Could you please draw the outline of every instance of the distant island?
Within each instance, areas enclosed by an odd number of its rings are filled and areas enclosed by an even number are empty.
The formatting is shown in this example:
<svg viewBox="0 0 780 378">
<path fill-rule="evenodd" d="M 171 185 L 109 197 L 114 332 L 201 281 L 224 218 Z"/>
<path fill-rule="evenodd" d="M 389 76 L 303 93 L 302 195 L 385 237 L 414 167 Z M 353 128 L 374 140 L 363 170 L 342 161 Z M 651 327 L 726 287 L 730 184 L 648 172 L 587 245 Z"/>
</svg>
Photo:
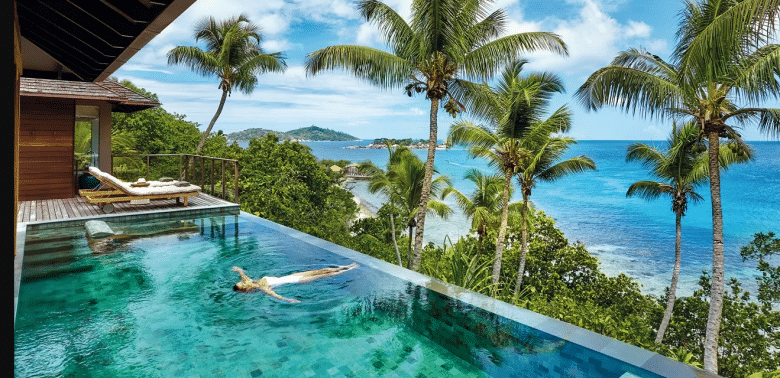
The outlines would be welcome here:
<svg viewBox="0 0 780 378">
<path fill-rule="evenodd" d="M 360 139 L 345 133 L 319 127 L 312 125 L 313 126 L 296 129 L 286 132 L 277 131 L 260 128 L 252 128 L 237 132 L 229 133 L 224 136 L 230 141 L 248 141 L 258 137 L 262 137 L 269 133 L 276 134 L 280 140 L 305 141 L 358 141 Z"/>
<path fill-rule="evenodd" d="M 404 146 L 410 149 L 428 149 L 428 140 L 422 139 L 415 140 L 411 138 L 401 139 L 378 138 L 368 145 L 364 146 L 359 146 L 353 145 L 344 147 L 350 149 L 383 149 L 387 148 L 387 143 L 388 141 L 393 148 L 400 146 Z M 435 148 L 441 150 L 446 148 L 446 144 L 440 144 Z"/>
</svg>

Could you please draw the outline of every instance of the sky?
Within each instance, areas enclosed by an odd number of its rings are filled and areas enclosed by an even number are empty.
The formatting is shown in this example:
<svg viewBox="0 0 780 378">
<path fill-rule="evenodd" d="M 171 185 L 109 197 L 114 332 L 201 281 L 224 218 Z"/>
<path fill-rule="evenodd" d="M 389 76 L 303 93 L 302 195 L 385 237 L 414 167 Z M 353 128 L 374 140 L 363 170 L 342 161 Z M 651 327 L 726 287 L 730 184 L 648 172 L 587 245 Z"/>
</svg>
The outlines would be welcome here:
<svg viewBox="0 0 780 378">
<path fill-rule="evenodd" d="M 389 138 L 428 138 L 430 103 L 422 94 L 409 98 L 402 89 L 384 90 L 359 80 L 342 71 L 330 71 L 307 77 L 304 70 L 305 56 L 311 52 L 332 45 L 362 45 L 386 50 L 387 46 L 375 27 L 361 19 L 354 2 L 346 0 L 275 0 L 253 1 L 227 0 L 197 0 L 194 4 L 113 74 L 118 80 L 127 80 L 157 95 L 167 112 L 185 115 L 187 120 L 199 123 L 204 131 L 216 111 L 221 95 L 218 78 L 199 76 L 183 66 L 168 65 L 166 53 L 176 46 L 204 46 L 195 42 L 193 30 L 199 20 L 211 16 L 220 21 L 243 13 L 261 29 L 261 46 L 265 52 L 284 52 L 287 68 L 284 73 L 268 73 L 260 75 L 254 91 L 249 95 L 233 91 L 213 129 L 228 133 L 257 127 L 280 131 L 287 131 L 312 125 L 344 132 L 362 139 Z M 665 140 L 671 130 L 671 123 L 643 118 L 609 108 L 590 113 L 574 99 L 573 95 L 591 73 L 609 64 L 619 51 L 641 47 L 668 60 L 675 42 L 681 0 L 496 0 L 491 7 L 504 9 L 508 17 L 506 34 L 534 31 L 544 31 L 558 34 L 568 46 L 569 56 L 563 57 L 544 52 L 529 53 L 523 57 L 529 60 L 523 72 L 550 72 L 562 77 L 567 92 L 553 97 L 551 110 L 566 105 L 575 113 L 569 135 L 579 140 Z M 438 138 L 443 141 L 454 119 L 441 109 L 438 118 Z M 408 20 L 411 0 L 387 0 L 387 4 Z M 742 130 L 742 137 L 747 140 L 775 140 L 753 128 Z"/>
</svg>

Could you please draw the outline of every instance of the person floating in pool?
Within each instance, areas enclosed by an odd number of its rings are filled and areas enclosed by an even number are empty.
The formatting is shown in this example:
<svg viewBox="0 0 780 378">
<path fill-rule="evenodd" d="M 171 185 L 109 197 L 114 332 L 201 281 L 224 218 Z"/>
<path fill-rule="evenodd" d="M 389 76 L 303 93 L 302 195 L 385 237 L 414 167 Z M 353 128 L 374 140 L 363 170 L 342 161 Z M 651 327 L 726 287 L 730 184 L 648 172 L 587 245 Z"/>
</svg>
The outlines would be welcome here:
<svg viewBox="0 0 780 378">
<path fill-rule="evenodd" d="M 333 276 L 344 273 L 354 268 L 358 267 L 358 264 L 354 263 L 344 266 L 326 268 L 295 273 L 281 277 L 266 276 L 258 280 L 253 280 L 245 274 L 241 268 L 233 266 L 232 270 L 236 272 L 241 276 L 242 280 L 233 286 L 233 290 L 237 291 L 250 292 L 254 290 L 260 290 L 273 297 L 292 303 L 301 303 L 297 300 L 283 297 L 273 291 L 273 288 L 284 284 L 297 283 L 307 283 L 321 278 Z"/>
</svg>

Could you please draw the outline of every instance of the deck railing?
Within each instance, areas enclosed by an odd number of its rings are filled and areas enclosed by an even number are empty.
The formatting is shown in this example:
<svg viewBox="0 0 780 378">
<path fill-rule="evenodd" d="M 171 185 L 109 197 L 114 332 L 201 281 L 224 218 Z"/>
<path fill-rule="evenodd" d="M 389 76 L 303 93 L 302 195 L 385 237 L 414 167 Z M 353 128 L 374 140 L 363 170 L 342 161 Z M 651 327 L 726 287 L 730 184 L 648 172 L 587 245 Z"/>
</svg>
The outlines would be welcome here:
<svg viewBox="0 0 780 378">
<path fill-rule="evenodd" d="M 112 155 L 111 162 L 114 176 L 126 181 L 136 181 L 140 176 L 148 180 L 155 180 L 165 176 L 171 176 L 201 186 L 202 191 L 231 202 L 239 203 L 239 188 L 238 184 L 239 172 L 239 164 L 237 160 L 190 154 L 138 154 L 134 155 Z M 218 175 L 215 179 L 215 162 L 219 167 Z M 221 186 L 221 191 L 216 190 L 217 185 Z"/>
</svg>

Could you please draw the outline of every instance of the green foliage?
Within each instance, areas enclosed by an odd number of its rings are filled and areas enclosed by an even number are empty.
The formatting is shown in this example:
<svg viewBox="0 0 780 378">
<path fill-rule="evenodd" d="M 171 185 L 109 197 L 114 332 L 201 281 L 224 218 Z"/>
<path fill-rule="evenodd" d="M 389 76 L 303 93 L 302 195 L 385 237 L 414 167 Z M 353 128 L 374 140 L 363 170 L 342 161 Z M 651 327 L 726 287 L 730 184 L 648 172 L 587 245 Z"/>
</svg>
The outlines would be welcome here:
<svg viewBox="0 0 780 378">
<path fill-rule="evenodd" d="M 740 252 L 743 260 L 752 259 L 758 259 L 758 264 L 757 269 L 762 273 L 761 277 L 756 278 L 758 286 L 758 300 L 764 303 L 774 302 L 776 304 L 780 304 L 780 265 L 776 266 L 772 266 L 765 258 L 773 255 L 780 255 L 780 238 L 777 238 L 773 232 L 768 232 L 767 234 L 761 233 L 754 234 L 754 240 L 746 246 L 741 248 Z"/>
<path fill-rule="evenodd" d="M 307 146 L 287 141 L 280 143 L 274 135 L 268 135 L 264 138 L 252 140 L 244 155 L 240 177 L 242 209 L 261 217 L 299 230 L 327 240 L 336 240 L 349 232 L 347 223 L 354 218 L 357 208 L 350 193 L 334 185 L 323 167 L 319 165 Z"/>
<path fill-rule="evenodd" d="M 198 129 L 199 125 L 185 120 L 185 116 L 168 113 L 162 106 L 132 113 L 112 113 L 112 155 L 193 153 L 196 145 L 201 135 Z M 140 177 L 145 177 L 149 179 L 157 179 L 164 176 L 177 177 L 179 168 L 179 157 L 152 157 L 149 162 L 150 168 L 149 177 L 146 177 L 146 160 L 140 157 L 132 158 L 114 158 L 114 175 L 126 181 L 133 181 Z M 121 84 L 152 99 L 157 100 L 157 95 L 135 86 L 130 81 L 122 81 Z"/>
<path fill-rule="evenodd" d="M 377 217 L 359 219 L 354 222 L 350 228 L 352 234 L 356 236 L 367 234 L 372 236 L 385 243 L 392 243 L 391 227 L 389 218 L 391 209 L 389 204 L 386 204 L 381 207 L 377 213 Z M 396 238 L 400 238 L 405 226 L 403 223 L 395 222 L 396 230 L 395 229 Z M 397 215 L 398 211 L 396 208 L 395 212 Z"/>
<path fill-rule="evenodd" d="M 746 378 L 780 378 L 780 369 L 772 372 L 758 372 L 750 375 Z"/>
<path fill-rule="evenodd" d="M 198 129 L 199 124 L 185 120 L 186 116 L 167 112 L 162 106 L 132 113 L 112 113 L 112 130 L 125 131 L 134 136 L 136 144 L 132 148 L 142 154 L 193 153 L 196 145 L 201 135 Z M 157 95 L 149 92 L 142 88 L 137 87 L 128 81 L 122 81 L 121 84 L 139 93 L 151 98 L 157 100 Z"/>
<path fill-rule="evenodd" d="M 732 279 L 727 286 L 731 289 L 724 292 L 723 315 L 723 330 L 719 336 L 720 352 L 718 358 L 719 374 L 728 377 L 743 377 L 757 371 L 770 371 L 780 365 L 780 312 L 774 311 L 769 303 L 757 303 L 751 300 L 749 293 L 742 290 L 741 285 L 736 279 Z M 674 314 L 665 338 L 665 343 L 675 348 L 683 348 L 692 352 L 698 363 L 703 353 L 703 347 L 710 296 L 710 275 L 705 271 L 699 281 L 699 288 L 690 297 L 678 298 L 674 310 Z"/>
<path fill-rule="evenodd" d="M 477 252 L 477 246 L 473 241 L 473 237 L 459 239 L 455 244 L 450 241 L 448 246 L 446 242 L 442 253 L 435 259 L 425 259 L 431 263 L 422 265 L 422 272 L 427 275 L 458 286 L 483 294 L 489 295 L 492 287 L 491 276 L 491 261 L 487 260 L 481 260 L 480 256 Z"/>
</svg>

